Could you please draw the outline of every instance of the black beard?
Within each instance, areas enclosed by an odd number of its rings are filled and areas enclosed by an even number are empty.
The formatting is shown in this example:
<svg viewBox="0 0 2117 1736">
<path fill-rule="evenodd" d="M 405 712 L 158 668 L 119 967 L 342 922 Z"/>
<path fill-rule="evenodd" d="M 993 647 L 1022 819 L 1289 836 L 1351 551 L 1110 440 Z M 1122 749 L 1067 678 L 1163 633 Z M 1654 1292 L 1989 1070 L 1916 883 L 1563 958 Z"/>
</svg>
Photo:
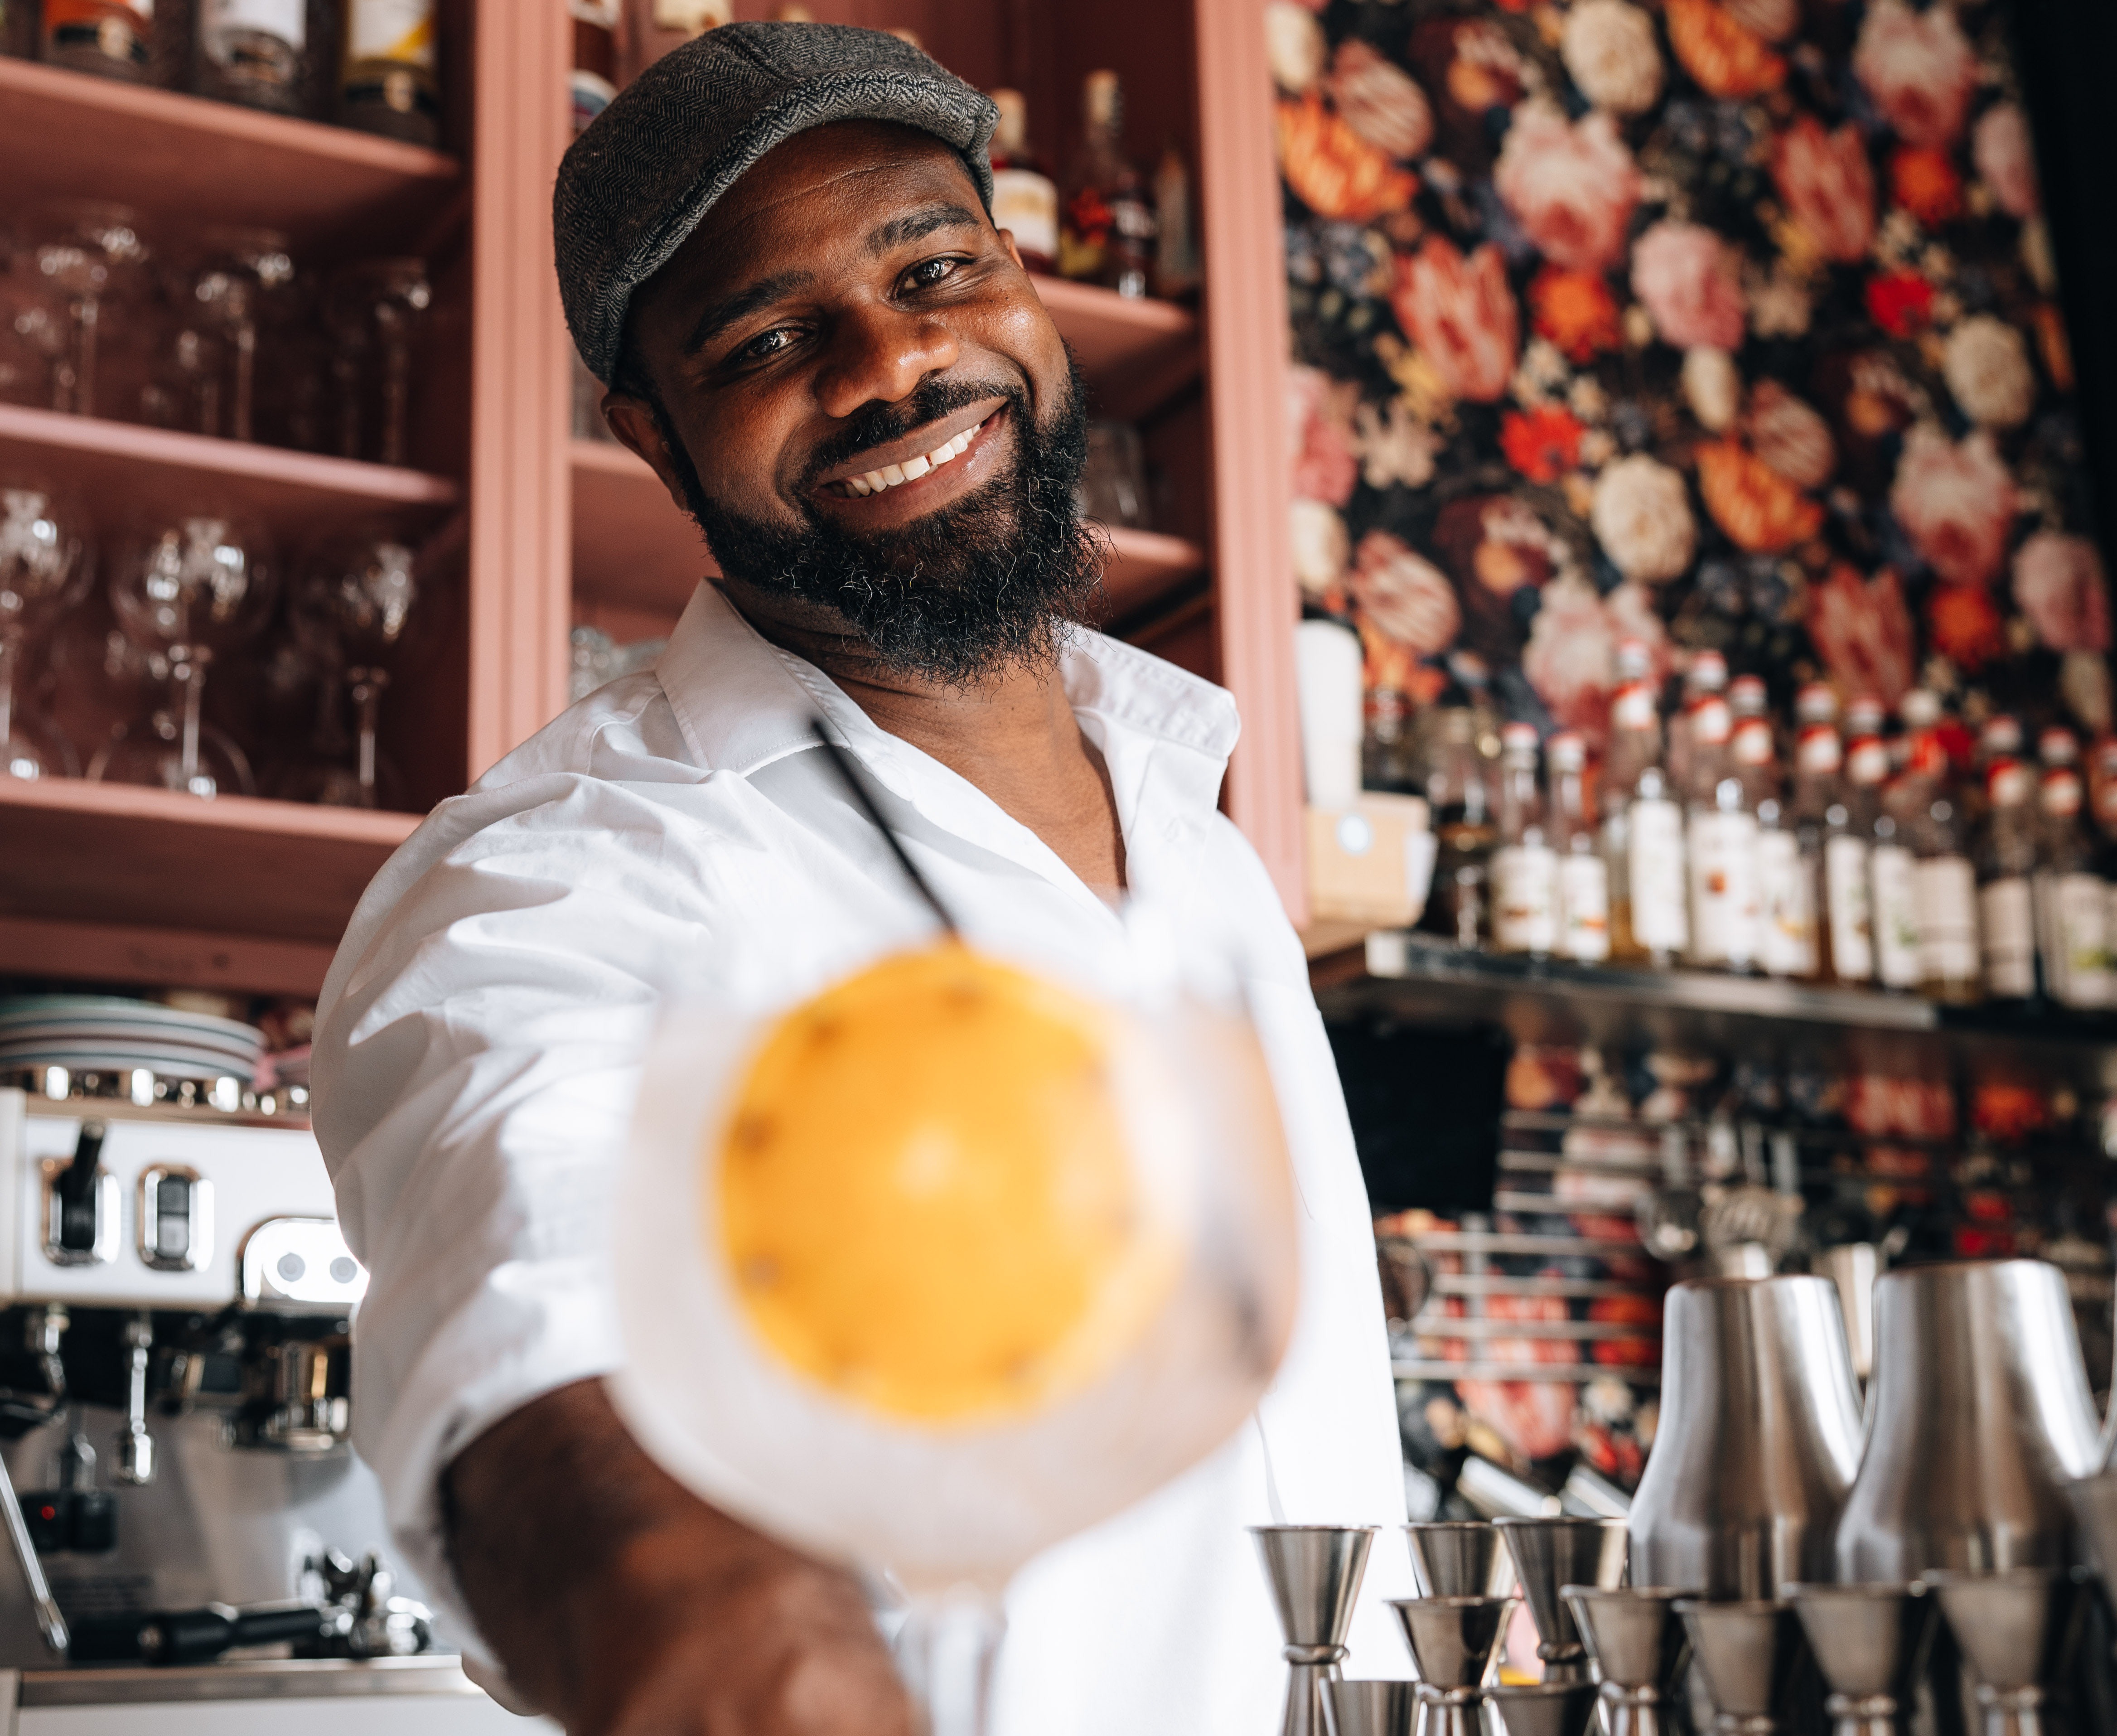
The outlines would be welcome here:
<svg viewBox="0 0 2117 1736">
<path fill-rule="evenodd" d="M 1077 515 L 1076 490 L 1086 455 L 1086 391 L 1077 366 L 1072 368 L 1066 395 L 1048 425 L 1038 426 L 1020 386 L 929 381 L 899 404 L 874 406 L 858 414 L 814 456 L 810 476 L 975 404 L 1004 398 L 1016 436 L 1013 467 L 959 501 L 895 530 L 860 536 L 844 530 L 804 500 L 796 526 L 748 518 L 708 497 L 687 452 L 656 405 L 665 441 L 678 468 L 690 510 L 724 575 L 762 592 L 825 606 L 845 618 L 887 670 L 925 681 L 962 689 L 1014 668 L 1047 668 L 1057 654 L 1068 621 L 1081 617 L 1100 583 L 1104 545 Z"/>
</svg>

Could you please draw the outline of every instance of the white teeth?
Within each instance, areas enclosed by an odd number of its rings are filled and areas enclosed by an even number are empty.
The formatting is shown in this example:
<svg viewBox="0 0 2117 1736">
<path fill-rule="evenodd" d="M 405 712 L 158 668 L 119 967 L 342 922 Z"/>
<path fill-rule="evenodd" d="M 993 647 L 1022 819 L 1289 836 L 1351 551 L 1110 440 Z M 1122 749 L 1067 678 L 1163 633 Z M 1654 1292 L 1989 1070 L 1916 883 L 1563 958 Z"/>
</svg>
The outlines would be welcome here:
<svg viewBox="0 0 2117 1736">
<path fill-rule="evenodd" d="M 856 496 L 865 497 L 925 475 L 933 468 L 951 461 L 966 450 L 982 427 L 983 422 L 952 438 L 930 453 L 846 479 L 845 485 Z"/>
</svg>

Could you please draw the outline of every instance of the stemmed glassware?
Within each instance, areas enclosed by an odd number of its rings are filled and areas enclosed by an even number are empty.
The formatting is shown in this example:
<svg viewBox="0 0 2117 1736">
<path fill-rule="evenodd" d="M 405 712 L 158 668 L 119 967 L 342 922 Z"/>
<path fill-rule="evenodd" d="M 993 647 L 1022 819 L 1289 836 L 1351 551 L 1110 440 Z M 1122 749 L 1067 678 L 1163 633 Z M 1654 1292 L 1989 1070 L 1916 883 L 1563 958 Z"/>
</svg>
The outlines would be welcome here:
<svg viewBox="0 0 2117 1736">
<path fill-rule="evenodd" d="M 432 303 L 432 292 L 423 261 L 400 256 L 367 261 L 339 273 L 326 298 L 325 316 L 334 339 L 333 369 L 339 421 L 336 446 L 338 455 L 401 466 L 406 460 L 413 343 Z"/>
<path fill-rule="evenodd" d="M 229 515 L 199 512 L 185 515 L 133 539 L 111 572 L 109 597 L 122 632 L 132 646 L 165 663 L 173 704 L 158 708 L 140 723 L 125 726 L 101 750 L 90 769 L 90 778 L 144 784 L 210 797 L 227 788 L 249 794 L 254 787 L 247 760 L 227 735 L 204 722 L 201 708 L 206 673 L 214 657 L 247 641 L 262 627 L 270 612 L 274 587 L 270 547 L 261 531 Z"/>
<path fill-rule="evenodd" d="M 226 349 L 225 426 L 202 430 L 246 441 L 254 438 L 258 337 L 270 299 L 290 287 L 295 274 L 285 238 L 270 230 L 224 229 L 210 237 L 208 253 L 190 279 L 191 296 L 206 325 L 218 332 Z"/>
<path fill-rule="evenodd" d="M 86 542 L 48 492 L 35 485 L 0 487 L 0 776 L 28 779 L 70 773 L 75 769 L 71 749 L 53 724 L 31 722 L 25 714 L 20 677 L 23 647 L 31 633 L 48 625 L 80 596 L 90 580 L 90 566 Z"/>
<path fill-rule="evenodd" d="M 53 373 L 53 409 L 83 415 L 95 415 L 99 400 L 99 367 L 107 314 L 138 289 L 149 257 L 135 212 L 122 205 L 99 201 L 66 201 L 46 207 L 30 255 L 37 274 L 65 300 L 71 324 L 70 341 Z"/>
</svg>

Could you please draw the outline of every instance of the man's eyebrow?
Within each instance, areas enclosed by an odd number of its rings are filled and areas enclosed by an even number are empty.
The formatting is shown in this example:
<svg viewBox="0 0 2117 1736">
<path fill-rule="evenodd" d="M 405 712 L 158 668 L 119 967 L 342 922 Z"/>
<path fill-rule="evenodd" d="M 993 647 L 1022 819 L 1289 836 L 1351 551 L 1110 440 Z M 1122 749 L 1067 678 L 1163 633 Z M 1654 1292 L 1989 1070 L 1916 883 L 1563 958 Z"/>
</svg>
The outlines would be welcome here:
<svg viewBox="0 0 2117 1736">
<path fill-rule="evenodd" d="M 922 238 L 944 228 L 978 225 L 979 215 L 962 203 L 936 203 L 880 225 L 869 233 L 866 245 L 870 254 L 879 254 L 892 248 Z"/>
<path fill-rule="evenodd" d="M 782 296 L 812 281 L 814 273 L 799 270 L 779 273 L 756 281 L 708 307 L 702 312 L 684 343 L 682 354 L 694 355 L 726 327 L 772 302 Z"/>
</svg>

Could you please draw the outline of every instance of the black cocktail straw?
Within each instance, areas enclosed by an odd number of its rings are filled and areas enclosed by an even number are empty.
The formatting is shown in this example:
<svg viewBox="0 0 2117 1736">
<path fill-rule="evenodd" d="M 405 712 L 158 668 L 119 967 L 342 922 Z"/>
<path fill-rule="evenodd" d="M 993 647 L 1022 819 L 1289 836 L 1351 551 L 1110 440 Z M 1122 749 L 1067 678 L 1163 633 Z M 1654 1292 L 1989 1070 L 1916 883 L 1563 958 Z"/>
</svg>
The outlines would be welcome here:
<svg viewBox="0 0 2117 1736">
<path fill-rule="evenodd" d="M 865 786 L 850 756 L 830 736 L 821 717 L 812 719 L 812 732 L 858 806 L 882 833 L 904 874 L 950 937 L 960 939 L 959 926 L 914 862 Z"/>
</svg>

